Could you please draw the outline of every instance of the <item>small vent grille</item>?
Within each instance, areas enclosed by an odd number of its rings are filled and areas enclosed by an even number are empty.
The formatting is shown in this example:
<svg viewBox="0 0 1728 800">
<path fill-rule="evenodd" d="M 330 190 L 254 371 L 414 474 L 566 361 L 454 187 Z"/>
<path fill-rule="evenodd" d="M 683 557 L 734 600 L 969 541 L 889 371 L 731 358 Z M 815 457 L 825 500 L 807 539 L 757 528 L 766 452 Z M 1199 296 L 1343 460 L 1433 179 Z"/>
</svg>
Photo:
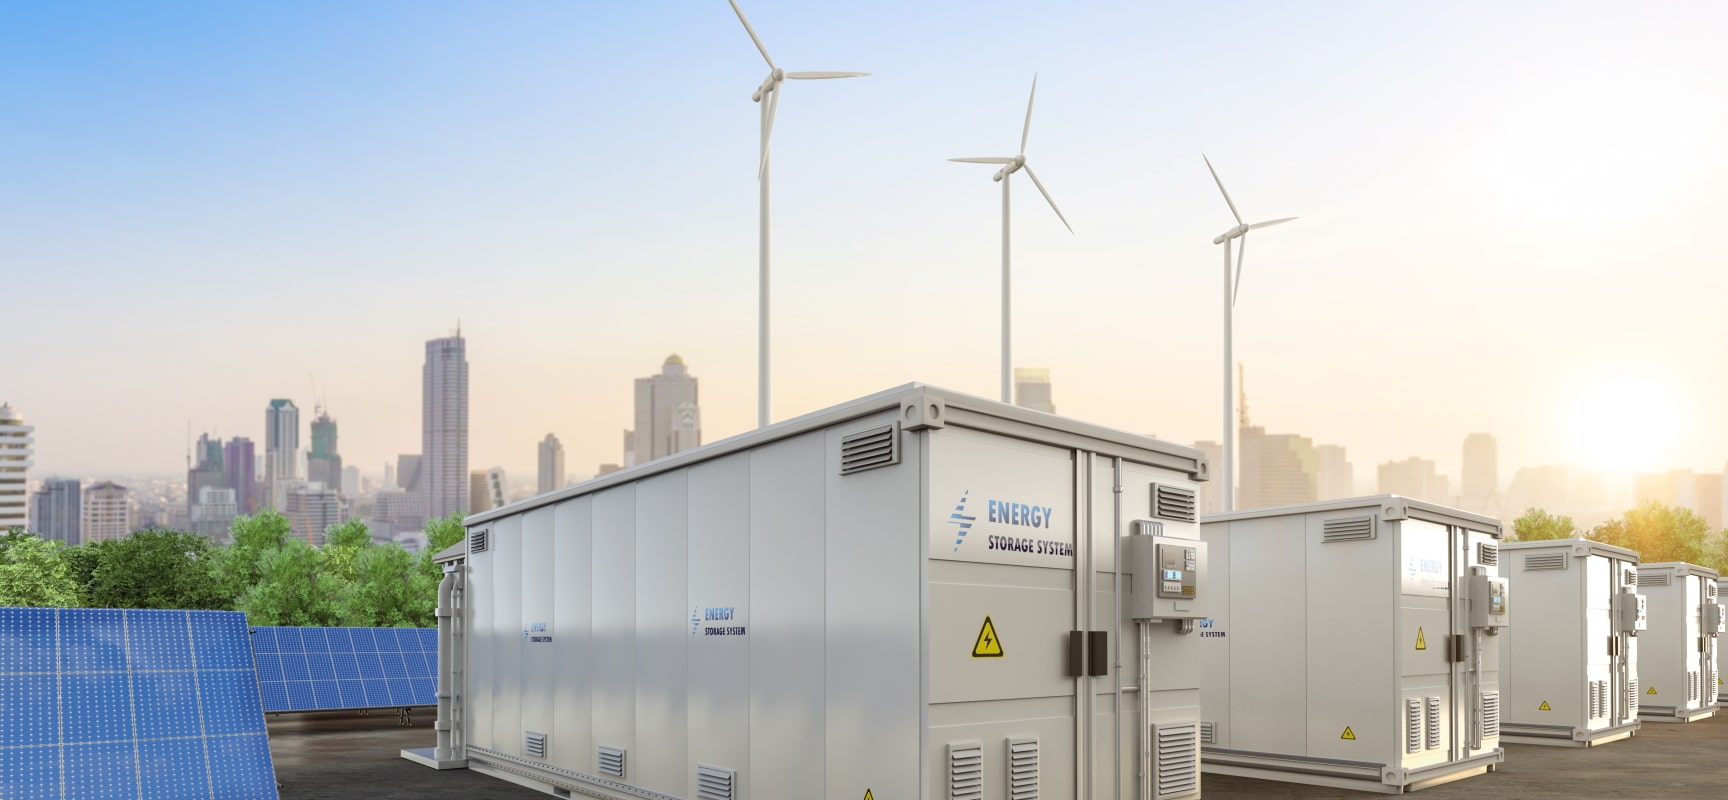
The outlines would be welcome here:
<svg viewBox="0 0 1728 800">
<path fill-rule="evenodd" d="M 1177 521 L 1192 522 L 1196 520 L 1196 491 L 1190 488 L 1161 484 L 1152 484 L 1152 516 Z"/>
<path fill-rule="evenodd" d="M 1658 573 L 1638 574 L 1638 586 L 1650 586 L 1657 587 L 1670 585 L 1671 581 L 1671 576 L 1665 572 Z"/>
<path fill-rule="evenodd" d="M 1636 586 L 1639 582 L 1637 571 L 1629 568 L 1623 571 L 1623 584 L 1627 586 Z"/>
<path fill-rule="evenodd" d="M 1036 800 L 1039 796 L 1039 740 L 1034 737 L 1009 739 L 1007 743 L 1009 760 L 1008 767 L 1009 800 Z"/>
<path fill-rule="evenodd" d="M 1479 542 L 1477 547 L 1478 551 L 1478 560 L 1481 565 L 1486 566 L 1498 566 L 1499 547 L 1496 544 L 1487 542 Z"/>
<path fill-rule="evenodd" d="M 1600 699 L 1600 703 L 1599 716 L 1605 718 L 1611 715 L 1612 711 L 1612 699 L 1610 686 L 1608 680 L 1598 681 L 1598 692 Z"/>
<path fill-rule="evenodd" d="M 1710 598 L 1716 598 L 1718 595 L 1718 587 L 1712 583 L 1707 583 L 1706 586 L 1707 596 Z"/>
<path fill-rule="evenodd" d="M 1200 722 L 1200 738 L 1202 744 L 1216 744 L 1215 722 Z"/>
<path fill-rule="evenodd" d="M 1426 698 L 1427 713 L 1426 726 L 1426 749 L 1438 749 L 1441 745 L 1441 704 L 1439 696 L 1431 696 Z"/>
<path fill-rule="evenodd" d="M 901 458 L 897 432 L 897 424 L 890 424 L 842 436 L 840 448 L 840 474 L 845 475 L 898 464 Z"/>
<path fill-rule="evenodd" d="M 1570 558 L 1569 554 L 1562 552 L 1544 553 L 1526 554 L 1523 559 L 1524 571 L 1564 570 L 1568 569 Z"/>
<path fill-rule="evenodd" d="M 469 533 L 469 550 L 470 554 L 485 552 L 489 549 L 489 529 L 482 528 Z"/>
<path fill-rule="evenodd" d="M 624 778 L 626 769 L 626 753 L 624 749 L 603 745 L 597 747 L 597 768 L 601 775 Z"/>
<path fill-rule="evenodd" d="M 1498 737 L 1500 726 L 1500 698 L 1498 692 L 1487 692 L 1482 695 L 1482 734 L 1485 739 Z"/>
<path fill-rule="evenodd" d="M 1695 671 L 1688 671 L 1688 701 L 1696 701 L 1699 697 L 1699 674 Z"/>
<path fill-rule="evenodd" d="M 1602 701 L 1600 682 L 1590 682 L 1588 685 L 1588 718 L 1593 719 L 1600 717 Z"/>
<path fill-rule="evenodd" d="M 524 753 L 526 757 L 538 760 L 544 760 L 546 756 L 546 734 L 533 731 L 524 731 Z"/>
<path fill-rule="evenodd" d="M 1639 681 L 1635 677 L 1629 680 L 1627 687 L 1627 711 L 1629 717 L 1637 717 L 1639 710 Z"/>
<path fill-rule="evenodd" d="M 1411 698 L 1406 700 L 1406 748 L 1408 753 L 1414 753 L 1423 749 L 1424 740 L 1423 703 L 1421 699 Z"/>
<path fill-rule="evenodd" d="M 982 747 L 979 741 L 952 743 L 948 744 L 948 800 L 979 800 L 983 797 L 982 786 Z"/>
<path fill-rule="evenodd" d="M 1375 539 L 1376 534 L 1375 516 L 1365 516 L 1329 519 L 1323 522 L 1322 531 L 1322 542 L 1329 543 Z"/>
<path fill-rule="evenodd" d="M 697 764 L 697 800 L 734 800 L 734 791 L 735 771 L 722 768 Z"/>
<path fill-rule="evenodd" d="M 1175 797 L 1198 791 L 1198 725 L 1193 722 L 1157 724 L 1153 726 L 1155 749 L 1155 798 Z"/>
</svg>

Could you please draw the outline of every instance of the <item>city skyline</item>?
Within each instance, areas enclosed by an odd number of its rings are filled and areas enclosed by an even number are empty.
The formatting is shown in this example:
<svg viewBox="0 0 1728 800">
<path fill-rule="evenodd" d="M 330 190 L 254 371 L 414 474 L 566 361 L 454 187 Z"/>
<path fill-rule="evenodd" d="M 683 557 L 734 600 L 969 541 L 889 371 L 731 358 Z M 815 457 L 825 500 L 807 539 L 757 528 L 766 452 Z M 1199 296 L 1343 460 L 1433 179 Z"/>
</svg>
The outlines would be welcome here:
<svg viewBox="0 0 1728 800">
<path fill-rule="evenodd" d="M 1709 33 L 1728 23 L 1720 5 L 1588 6 L 1558 17 L 1534 8 L 1260 7 L 1226 27 L 1209 10 L 1105 4 L 1084 9 L 1030 8 L 1015 26 L 971 8 L 842 3 L 811 11 L 765 1 L 749 9 L 783 60 L 866 64 L 875 74 L 835 98 L 811 91 L 783 109 L 777 139 L 776 420 L 913 380 L 992 397 L 997 379 L 994 281 L 996 205 L 942 159 L 1016 133 L 1027 78 L 1040 73 L 1039 147 L 1077 234 L 1031 215 L 1016 233 L 1016 363 L 1052 369 L 1067 416 L 1183 442 L 1218 439 L 1216 249 L 1209 242 L 1223 209 L 1198 153 L 1228 160 L 1231 191 L 1264 210 L 1299 209 L 1304 218 L 1251 258 L 1237 325 L 1237 354 L 1255 370 L 1257 424 L 1348 447 L 1358 475 L 1415 455 L 1458 477 L 1463 435 L 1494 433 L 1505 486 L 1520 468 L 1553 465 L 1721 472 L 1728 440 L 1728 377 L 1711 366 L 1728 332 L 1709 232 L 1727 207 L 1724 105 L 1709 76 L 1728 70 Z M 156 12 L 114 6 L 115 31 L 152 31 L 125 48 L 52 6 L 7 7 L 0 16 L 21 44 L 0 55 L 0 92 L 15 110 L 0 129 L 14 190 L 0 197 L 0 230 L 19 262 L 17 325 L 56 337 L 57 347 L 12 349 L 0 391 L 35 426 L 35 477 L 179 472 L 186 425 L 265 443 L 255 408 L 273 396 L 312 408 L 311 375 L 342 422 L 343 461 L 375 471 L 415 445 L 415 351 L 459 316 L 471 335 L 473 462 L 531 475 L 534 442 L 556 429 L 577 472 L 617 459 L 617 431 L 632 424 L 628 382 L 669 351 L 702 365 L 704 441 L 753 428 L 756 115 L 737 91 L 761 73 L 727 6 L 649 3 L 599 9 L 427 7 L 416 12 L 310 3 L 289 18 L 268 7 Z M 180 368 L 210 350 L 212 329 L 242 332 L 213 380 Z M 603 82 L 626 52 L 667 65 Z M 929 22 L 909 39 L 891 22 L 914 12 Z M 1085 45 L 1029 48 L 1035 33 Z M 618 107 L 617 124 L 593 125 L 595 107 Z M 112 413 L 115 385 L 128 386 L 126 414 Z"/>
</svg>

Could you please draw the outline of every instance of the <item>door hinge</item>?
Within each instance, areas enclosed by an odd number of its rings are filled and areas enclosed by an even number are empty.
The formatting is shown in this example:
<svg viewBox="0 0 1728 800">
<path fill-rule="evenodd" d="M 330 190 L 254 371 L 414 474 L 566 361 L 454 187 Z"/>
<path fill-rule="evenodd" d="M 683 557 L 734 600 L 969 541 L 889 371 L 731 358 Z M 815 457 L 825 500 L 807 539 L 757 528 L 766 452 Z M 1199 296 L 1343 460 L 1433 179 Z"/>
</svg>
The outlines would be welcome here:
<svg viewBox="0 0 1728 800">
<path fill-rule="evenodd" d="M 1107 676 L 1109 663 L 1107 631 L 1091 631 L 1088 635 L 1088 648 L 1087 659 L 1088 675 L 1095 677 Z"/>
</svg>

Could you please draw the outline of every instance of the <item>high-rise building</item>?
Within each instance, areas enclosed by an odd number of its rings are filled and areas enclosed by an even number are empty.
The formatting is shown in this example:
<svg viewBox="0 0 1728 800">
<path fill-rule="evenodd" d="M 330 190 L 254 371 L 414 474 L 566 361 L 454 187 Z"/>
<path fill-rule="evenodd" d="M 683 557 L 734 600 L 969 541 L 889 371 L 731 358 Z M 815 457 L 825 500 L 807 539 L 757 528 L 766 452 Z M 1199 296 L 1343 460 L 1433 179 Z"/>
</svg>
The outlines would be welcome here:
<svg viewBox="0 0 1728 800">
<path fill-rule="evenodd" d="M 428 519 L 437 518 L 468 510 L 470 497 L 468 480 L 469 388 L 465 343 L 459 331 L 454 336 L 431 340 L 426 343 L 426 359 L 423 369 L 423 443 L 419 488 L 426 499 Z"/>
<path fill-rule="evenodd" d="M 329 528 L 341 523 L 341 506 L 337 491 L 318 483 L 301 482 L 293 485 L 287 492 L 284 514 L 289 520 L 292 536 L 302 539 L 312 546 L 323 546 Z"/>
<path fill-rule="evenodd" d="M 130 493 L 127 488 L 107 480 L 86 487 L 83 492 L 83 507 L 81 523 L 81 538 L 84 543 L 125 538 L 131 531 Z"/>
<path fill-rule="evenodd" d="M 397 481 L 395 464 L 387 461 L 384 470 L 384 489 L 401 488 Z"/>
<path fill-rule="evenodd" d="M 1346 447 L 1337 445 L 1319 445 L 1315 448 L 1319 466 L 1319 500 L 1323 501 L 1350 498 L 1356 496 L 1353 465 L 1347 459 Z"/>
<path fill-rule="evenodd" d="M 1048 413 L 1055 413 L 1052 395 L 1052 389 L 1049 370 L 1044 368 L 1014 368 L 1014 389 L 1015 405 Z"/>
<path fill-rule="evenodd" d="M 342 460 L 338 452 L 338 425 L 321 405 L 314 408 L 317 415 L 310 425 L 311 449 L 307 456 L 307 479 L 312 482 L 322 483 L 325 487 L 340 491 L 342 484 Z"/>
<path fill-rule="evenodd" d="M 73 479 L 47 478 L 31 497 L 29 530 L 44 538 L 53 539 L 75 546 L 82 543 L 81 533 L 82 499 L 80 481 Z"/>
<path fill-rule="evenodd" d="M 416 492 L 421 490 L 422 456 L 415 454 L 400 454 L 398 460 L 395 475 L 395 486 L 409 492 Z"/>
<path fill-rule="evenodd" d="M 506 485 L 506 474 L 502 467 L 495 467 L 485 471 L 488 498 L 492 508 L 499 508 L 509 503 Z"/>
<path fill-rule="evenodd" d="M 1445 505 L 1453 504 L 1448 478 L 1437 473 L 1436 463 L 1430 460 L 1413 457 L 1399 461 L 1388 461 L 1377 468 L 1378 491 L 1383 494 L 1393 494 Z"/>
<path fill-rule="evenodd" d="M 272 399 L 266 409 L 266 467 L 265 484 L 271 488 L 272 496 L 270 500 L 272 507 L 281 509 L 284 499 L 283 495 L 288 483 L 298 479 L 297 467 L 299 442 L 298 409 L 290 399 Z"/>
<path fill-rule="evenodd" d="M 690 375 L 682 358 L 674 353 L 664 360 L 660 374 L 635 380 L 635 428 L 626 433 L 626 465 L 638 465 L 701 445 L 700 416 L 697 379 Z"/>
<path fill-rule="evenodd" d="M 359 468 L 355 466 L 350 466 L 342 468 L 341 487 L 341 493 L 345 496 L 351 498 L 358 498 L 362 491 L 362 480 Z"/>
<path fill-rule="evenodd" d="M 1319 456 L 1311 439 L 1294 434 L 1266 434 L 1264 427 L 1243 425 L 1239 430 L 1238 442 L 1240 449 L 1240 489 L 1237 500 L 1238 510 L 1316 502 L 1318 498 L 1319 478 Z"/>
<path fill-rule="evenodd" d="M 1207 459 L 1209 472 L 1215 479 L 1199 484 L 1200 504 L 1200 513 L 1204 515 L 1222 513 L 1224 509 L 1224 496 L 1222 478 L 1223 445 L 1217 441 L 1203 440 L 1195 443 L 1194 447 L 1202 451 Z"/>
<path fill-rule="evenodd" d="M 1634 500 L 1638 503 L 1652 501 L 1693 511 L 1706 519 L 1712 532 L 1723 527 L 1723 475 L 1710 473 L 1695 473 L 1691 470 L 1682 469 L 1653 474 L 1634 475 Z"/>
<path fill-rule="evenodd" d="M 238 513 L 237 496 L 234 490 L 226 487 L 206 486 L 200 489 L 190 510 L 190 524 L 192 531 L 215 541 L 226 541 L 230 536 L 230 530 L 234 519 Z"/>
<path fill-rule="evenodd" d="M 197 501 L 199 490 L 205 487 L 227 488 L 228 479 L 225 466 L 225 453 L 220 439 L 211 439 L 208 434 L 201 434 L 194 449 L 193 462 L 188 469 L 186 510 L 188 515 Z"/>
<path fill-rule="evenodd" d="M 1487 433 L 1472 433 L 1465 437 L 1463 444 L 1463 456 L 1459 502 L 1463 509 L 1480 513 L 1491 512 L 1498 504 L 1499 489 L 1497 443 L 1494 437 Z"/>
<path fill-rule="evenodd" d="M 466 512 L 471 515 L 481 513 L 493 509 L 492 496 L 488 489 L 488 475 L 486 471 L 472 471 L 469 478 L 469 488 L 470 504 Z"/>
<path fill-rule="evenodd" d="M 29 522 L 29 502 L 26 483 L 28 469 L 32 466 L 33 426 L 25 425 L 21 414 L 8 405 L 0 403 L 0 535 L 14 527 L 24 528 Z"/>
<path fill-rule="evenodd" d="M 235 492 L 237 511 L 244 514 L 254 514 L 259 511 L 261 498 L 256 496 L 256 462 L 254 444 L 249 438 L 236 437 L 228 440 L 223 449 L 223 461 L 225 476 L 225 486 Z"/>
<path fill-rule="evenodd" d="M 422 531 L 426 524 L 424 499 L 417 493 L 395 488 L 387 488 L 374 495 L 372 518 L 369 524 L 374 540 L 390 541 L 400 534 Z"/>
<path fill-rule="evenodd" d="M 565 453 L 562 444 L 554 434 L 548 433 L 538 446 L 538 469 L 537 492 L 542 493 L 550 492 L 564 485 L 565 465 Z"/>
</svg>

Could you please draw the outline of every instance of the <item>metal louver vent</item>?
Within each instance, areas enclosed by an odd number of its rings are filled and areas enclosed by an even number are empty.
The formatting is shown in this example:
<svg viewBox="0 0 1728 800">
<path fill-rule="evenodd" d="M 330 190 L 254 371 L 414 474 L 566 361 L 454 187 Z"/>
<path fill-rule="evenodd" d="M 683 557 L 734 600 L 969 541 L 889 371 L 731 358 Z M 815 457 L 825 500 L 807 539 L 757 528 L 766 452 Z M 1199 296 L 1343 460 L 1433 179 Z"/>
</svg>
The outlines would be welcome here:
<svg viewBox="0 0 1728 800">
<path fill-rule="evenodd" d="M 1696 701 L 1699 697 L 1699 674 L 1695 671 L 1688 671 L 1688 701 Z"/>
<path fill-rule="evenodd" d="M 1214 722 L 1200 722 L 1200 739 L 1202 744 L 1216 744 L 1216 731 Z"/>
<path fill-rule="evenodd" d="M 1718 595 L 1718 587 L 1713 583 L 1707 583 L 1706 586 L 1707 597 L 1712 598 L 1716 598 Z"/>
<path fill-rule="evenodd" d="M 982 744 L 977 741 L 951 743 L 947 744 L 948 760 L 948 800 L 979 800 L 983 797 L 982 786 Z"/>
<path fill-rule="evenodd" d="M 1152 496 L 1152 517 L 1177 521 L 1192 522 L 1196 520 L 1196 491 L 1189 488 L 1163 484 L 1153 484 L 1151 488 Z"/>
<path fill-rule="evenodd" d="M 544 760 L 546 756 L 546 733 L 531 731 L 524 731 L 524 753 L 526 757 L 539 760 Z"/>
<path fill-rule="evenodd" d="M 1038 800 L 1040 779 L 1039 770 L 1039 741 L 1035 736 L 1008 739 L 1008 800 Z"/>
<path fill-rule="evenodd" d="M 1642 573 L 1637 576 L 1639 586 L 1668 586 L 1671 582 L 1671 576 L 1665 572 L 1659 573 L 1650 573 L 1646 574 Z"/>
<path fill-rule="evenodd" d="M 1628 680 L 1627 691 L 1627 708 L 1628 718 L 1635 718 L 1639 712 L 1639 684 L 1638 679 L 1634 678 Z"/>
<path fill-rule="evenodd" d="M 1422 750 L 1424 741 L 1423 702 L 1415 698 L 1408 698 L 1406 702 L 1406 753 L 1414 753 Z"/>
<path fill-rule="evenodd" d="M 626 768 L 626 753 L 624 749 L 599 744 L 597 748 L 597 768 L 600 774 L 615 777 L 624 777 Z"/>
<path fill-rule="evenodd" d="M 1477 547 L 1479 563 L 1484 566 L 1497 566 L 1498 562 L 1499 548 L 1497 544 L 1486 542 L 1479 542 Z"/>
<path fill-rule="evenodd" d="M 1426 749 L 1438 749 L 1441 745 L 1441 702 L 1438 696 L 1425 697 L 1427 714 L 1426 721 Z"/>
<path fill-rule="evenodd" d="M 901 457 L 897 432 L 897 422 L 842 436 L 840 447 L 840 474 L 845 475 L 898 464 Z"/>
<path fill-rule="evenodd" d="M 734 800 L 734 790 L 735 770 L 697 764 L 697 800 Z"/>
<path fill-rule="evenodd" d="M 470 554 L 485 552 L 489 549 L 489 529 L 483 528 L 469 532 L 469 550 Z"/>
<path fill-rule="evenodd" d="M 1561 552 L 1553 552 L 1551 553 L 1534 553 L 1525 555 L 1523 561 L 1523 567 L 1525 571 L 1566 570 L 1569 566 L 1570 558 L 1569 553 Z"/>
<path fill-rule="evenodd" d="M 1623 571 L 1623 584 L 1629 586 L 1634 586 L 1638 585 L 1639 579 L 1636 570 L 1630 568 Z"/>
<path fill-rule="evenodd" d="M 1588 688 L 1588 719 L 1594 719 L 1600 716 L 1602 700 L 1599 682 L 1592 681 L 1587 684 Z"/>
<path fill-rule="evenodd" d="M 1198 725 L 1193 722 L 1153 724 L 1155 772 L 1154 798 L 1172 798 L 1198 791 L 1199 756 L 1198 751 Z"/>
<path fill-rule="evenodd" d="M 1500 698 L 1498 692 L 1488 692 L 1482 694 L 1482 738 L 1495 738 L 1499 736 L 1500 722 Z"/>
<path fill-rule="evenodd" d="M 1611 714 L 1612 706 L 1611 690 L 1607 680 L 1597 681 L 1598 687 L 1598 695 L 1600 699 L 1599 717 L 1607 717 Z"/>
<path fill-rule="evenodd" d="M 1370 540 L 1376 537 L 1376 519 L 1373 515 L 1326 519 L 1322 525 L 1322 543 L 1332 543 L 1348 541 Z"/>
</svg>

